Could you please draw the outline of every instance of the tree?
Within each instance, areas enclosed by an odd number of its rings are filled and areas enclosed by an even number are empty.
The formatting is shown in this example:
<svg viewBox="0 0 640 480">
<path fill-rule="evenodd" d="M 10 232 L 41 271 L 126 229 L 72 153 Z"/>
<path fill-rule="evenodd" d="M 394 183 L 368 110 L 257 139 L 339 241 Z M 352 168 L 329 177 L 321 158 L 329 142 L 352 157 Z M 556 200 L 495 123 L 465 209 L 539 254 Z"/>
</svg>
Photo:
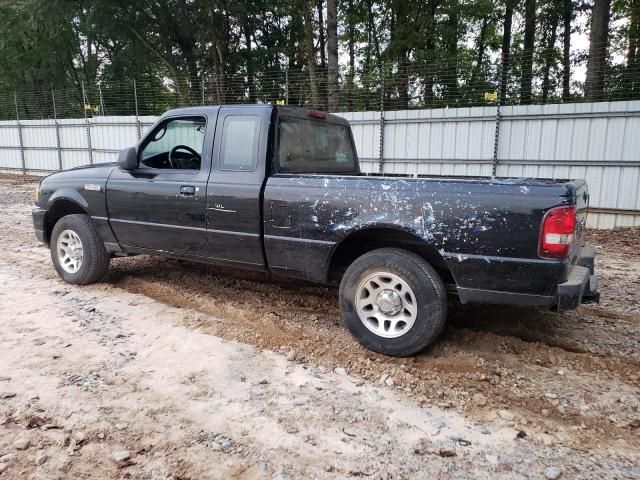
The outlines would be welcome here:
<svg viewBox="0 0 640 480">
<path fill-rule="evenodd" d="M 321 106 L 318 88 L 316 70 L 316 55 L 314 47 L 314 39 L 310 0 L 299 0 L 299 4 L 303 13 L 303 22 L 304 26 L 300 38 L 300 43 L 303 50 L 308 70 L 309 83 L 311 94 L 311 105 L 317 108 Z"/>
<path fill-rule="evenodd" d="M 585 88 L 585 99 L 588 101 L 597 101 L 602 100 L 604 92 L 605 73 L 610 15 L 610 0 L 595 0 L 592 13 L 589 54 L 587 65 L 587 70 Z"/>
<path fill-rule="evenodd" d="M 521 77 L 520 100 L 520 104 L 531 104 L 533 71 L 533 64 L 536 18 L 536 0 L 525 0 L 525 27 L 523 48 L 521 66 Z"/>
<path fill-rule="evenodd" d="M 552 88 L 550 74 L 556 62 L 556 52 L 555 45 L 557 37 L 557 33 L 560 14 L 557 3 L 552 3 L 548 5 L 548 10 L 545 14 L 545 23 L 544 27 L 546 44 L 543 51 L 542 60 L 543 64 L 542 71 L 542 103 L 548 103 L 550 89 Z"/>
<path fill-rule="evenodd" d="M 625 84 L 624 86 L 627 91 L 627 97 L 631 98 L 635 98 L 640 91 L 640 0 L 629 0 L 628 10 L 629 26 L 628 24 L 627 41 L 628 43 L 627 50 Z"/>
<path fill-rule="evenodd" d="M 514 0 L 506 0 L 505 11 L 503 22 L 503 34 L 501 50 L 501 67 L 500 90 L 500 100 L 504 103 L 506 99 L 507 87 L 510 64 L 511 41 L 512 31 L 512 25 L 514 10 Z"/>
<path fill-rule="evenodd" d="M 458 96 L 458 44 L 460 28 L 459 21 L 459 4 L 458 0 L 450 0 L 448 12 L 446 43 L 446 51 L 447 55 L 446 65 L 447 65 L 445 77 L 446 92 L 446 96 L 449 101 L 455 101 Z"/>
<path fill-rule="evenodd" d="M 338 109 L 339 96 L 338 73 L 338 55 L 337 4 L 337 0 L 327 0 L 327 45 L 328 69 L 327 74 L 328 78 L 328 98 L 327 107 L 329 112 L 334 112 Z"/>
<path fill-rule="evenodd" d="M 562 83 L 562 99 L 566 102 L 570 97 L 571 62 L 570 54 L 571 48 L 571 23 L 573 19 L 573 4 L 572 0 L 563 0 L 563 58 L 562 62 L 563 66 Z"/>
</svg>

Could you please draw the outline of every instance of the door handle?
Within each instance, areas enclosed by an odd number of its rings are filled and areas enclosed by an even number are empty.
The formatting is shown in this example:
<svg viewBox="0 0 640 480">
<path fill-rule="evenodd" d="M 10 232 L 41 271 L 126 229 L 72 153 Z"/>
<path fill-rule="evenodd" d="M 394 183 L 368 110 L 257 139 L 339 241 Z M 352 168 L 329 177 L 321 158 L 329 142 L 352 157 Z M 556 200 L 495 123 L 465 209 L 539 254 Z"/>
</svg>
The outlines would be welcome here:
<svg viewBox="0 0 640 480">
<path fill-rule="evenodd" d="M 180 189 L 180 194 L 183 195 L 187 196 L 194 195 L 196 190 L 194 186 L 181 186 Z"/>
</svg>

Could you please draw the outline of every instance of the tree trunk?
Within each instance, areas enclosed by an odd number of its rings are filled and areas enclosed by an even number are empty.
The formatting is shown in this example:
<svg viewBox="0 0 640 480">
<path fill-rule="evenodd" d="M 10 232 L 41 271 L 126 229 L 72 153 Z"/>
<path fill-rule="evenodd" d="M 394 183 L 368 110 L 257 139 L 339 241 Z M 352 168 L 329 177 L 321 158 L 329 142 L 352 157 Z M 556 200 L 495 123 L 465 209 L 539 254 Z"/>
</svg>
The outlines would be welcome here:
<svg viewBox="0 0 640 480">
<path fill-rule="evenodd" d="M 347 8 L 348 10 L 347 14 L 348 22 L 347 28 L 349 63 L 348 84 L 347 95 L 348 111 L 353 111 L 353 105 L 355 69 L 355 31 L 353 5 L 353 0 L 349 0 Z"/>
<path fill-rule="evenodd" d="M 447 70 L 445 82 L 446 86 L 446 96 L 449 101 L 456 101 L 458 98 L 457 67 L 458 55 L 459 17 L 459 5 L 458 0 L 452 0 L 449 10 L 448 15 Z"/>
<path fill-rule="evenodd" d="M 314 46 L 313 29 L 311 15 L 310 0 L 300 0 L 300 5 L 302 9 L 304 25 L 303 36 L 304 50 L 309 76 L 309 83 L 311 94 L 311 106 L 317 108 L 321 108 L 316 75 L 316 58 Z"/>
<path fill-rule="evenodd" d="M 500 84 L 500 98 L 502 104 L 506 98 L 508 77 L 510 64 L 510 53 L 513 15 L 514 11 L 512 0 L 507 0 L 503 25 L 503 34 L 501 52 L 502 60 Z"/>
<path fill-rule="evenodd" d="M 640 89 L 640 54 L 640 0 L 631 0 L 629 7 L 628 47 L 627 56 L 627 67 L 625 77 L 625 83 L 623 86 L 627 98 L 635 98 L 637 93 Z"/>
<path fill-rule="evenodd" d="M 549 29 L 549 37 L 544 57 L 543 77 L 542 92 L 542 102 L 546 104 L 549 96 L 550 82 L 550 73 L 552 65 L 554 61 L 555 45 L 557 36 L 558 18 L 558 12 L 554 9 L 551 14 Z"/>
<path fill-rule="evenodd" d="M 328 92 L 327 103 L 329 112 L 335 112 L 338 108 L 339 96 L 338 73 L 338 50 L 337 27 L 337 0 L 327 0 L 327 31 L 328 65 L 327 77 L 328 81 Z"/>
<path fill-rule="evenodd" d="M 251 43 L 252 41 L 252 33 L 250 30 L 249 23 L 248 20 L 245 26 L 244 32 L 246 47 L 246 63 L 247 73 L 248 95 L 248 103 L 256 103 L 256 98 L 254 84 L 254 69 L 252 47 Z"/>
<path fill-rule="evenodd" d="M 324 4 L 324 0 L 317 0 L 316 7 L 317 7 L 318 21 L 319 42 L 320 58 L 320 66 L 323 70 L 326 69 L 327 62 L 326 57 L 325 32 L 324 19 L 323 8 Z"/>
<path fill-rule="evenodd" d="M 475 100 L 475 96 L 484 86 L 485 77 L 482 74 L 482 84 L 478 86 L 479 79 L 482 73 L 484 57 L 486 48 L 486 33 L 488 26 L 488 17 L 483 18 L 481 27 L 477 41 L 477 46 L 476 63 L 473 68 L 470 85 L 473 93 L 474 98 L 471 100 Z"/>
<path fill-rule="evenodd" d="M 571 62 L 570 56 L 571 42 L 571 23 L 573 15 L 573 5 L 572 0 L 564 0 L 563 17 L 563 25 L 564 29 L 563 38 L 563 63 L 562 96 L 563 102 L 568 101 L 570 96 Z"/>
<path fill-rule="evenodd" d="M 425 47 L 426 61 L 425 74 L 423 79 L 424 85 L 423 101 L 425 106 L 431 106 L 433 102 L 434 70 L 435 35 L 435 16 L 437 11 L 439 0 L 430 0 L 428 7 L 427 16 L 424 22 L 425 40 Z"/>
<path fill-rule="evenodd" d="M 525 15 L 525 28 L 523 48 L 523 56 L 521 64 L 522 71 L 521 76 L 520 104 L 530 104 L 532 95 L 533 58 L 534 52 L 535 31 L 536 17 L 536 0 L 526 0 Z"/>
<path fill-rule="evenodd" d="M 591 28 L 590 44 L 585 87 L 585 99 L 588 101 L 598 101 L 603 99 L 608 35 L 610 15 L 610 0 L 595 0 L 593 10 Z"/>
</svg>

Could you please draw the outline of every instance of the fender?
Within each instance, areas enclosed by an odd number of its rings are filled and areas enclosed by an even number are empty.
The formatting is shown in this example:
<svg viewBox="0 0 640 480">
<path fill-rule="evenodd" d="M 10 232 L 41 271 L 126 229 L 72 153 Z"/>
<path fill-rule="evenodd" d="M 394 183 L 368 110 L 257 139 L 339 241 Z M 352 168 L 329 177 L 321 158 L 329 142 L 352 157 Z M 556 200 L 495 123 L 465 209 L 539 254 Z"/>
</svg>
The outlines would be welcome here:
<svg viewBox="0 0 640 480">
<path fill-rule="evenodd" d="M 75 189 L 71 188 L 61 188 L 53 193 L 48 200 L 47 205 L 47 210 L 51 210 L 52 207 L 56 201 L 65 200 L 70 201 L 76 204 L 88 213 L 89 207 L 87 200 Z"/>
<path fill-rule="evenodd" d="M 392 224 L 381 222 L 377 222 L 360 228 L 351 228 L 343 238 L 333 246 L 328 256 L 324 272 L 325 281 L 329 280 L 335 260 L 339 262 L 344 249 L 348 249 L 351 243 L 356 244 L 363 241 L 368 243 L 373 242 L 378 243 L 379 247 L 397 244 L 403 248 L 407 248 L 407 244 L 415 247 L 416 252 L 426 257 L 429 262 L 436 268 L 449 270 L 446 261 L 442 256 L 442 251 L 427 238 L 421 236 L 419 232 L 410 228 L 406 225 L 396 223 Z"/>
</svg>

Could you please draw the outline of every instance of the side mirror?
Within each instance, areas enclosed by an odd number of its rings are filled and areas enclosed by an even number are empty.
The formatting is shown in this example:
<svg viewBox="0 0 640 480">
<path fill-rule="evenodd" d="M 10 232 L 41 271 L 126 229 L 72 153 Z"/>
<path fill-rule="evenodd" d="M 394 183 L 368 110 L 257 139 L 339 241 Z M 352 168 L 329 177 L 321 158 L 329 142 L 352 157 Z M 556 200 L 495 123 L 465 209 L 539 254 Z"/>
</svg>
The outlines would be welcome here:
<svg viewBox="0 0 640 480">
<path fill-rule="evenodd" d="M 138 159 L 137 152 L 135 147 L 131 147 L 123 149 L 119 152 L 117 163 L 120 169 L 127 171 L 136 169 L 138 166 Z"/>
</svg>

